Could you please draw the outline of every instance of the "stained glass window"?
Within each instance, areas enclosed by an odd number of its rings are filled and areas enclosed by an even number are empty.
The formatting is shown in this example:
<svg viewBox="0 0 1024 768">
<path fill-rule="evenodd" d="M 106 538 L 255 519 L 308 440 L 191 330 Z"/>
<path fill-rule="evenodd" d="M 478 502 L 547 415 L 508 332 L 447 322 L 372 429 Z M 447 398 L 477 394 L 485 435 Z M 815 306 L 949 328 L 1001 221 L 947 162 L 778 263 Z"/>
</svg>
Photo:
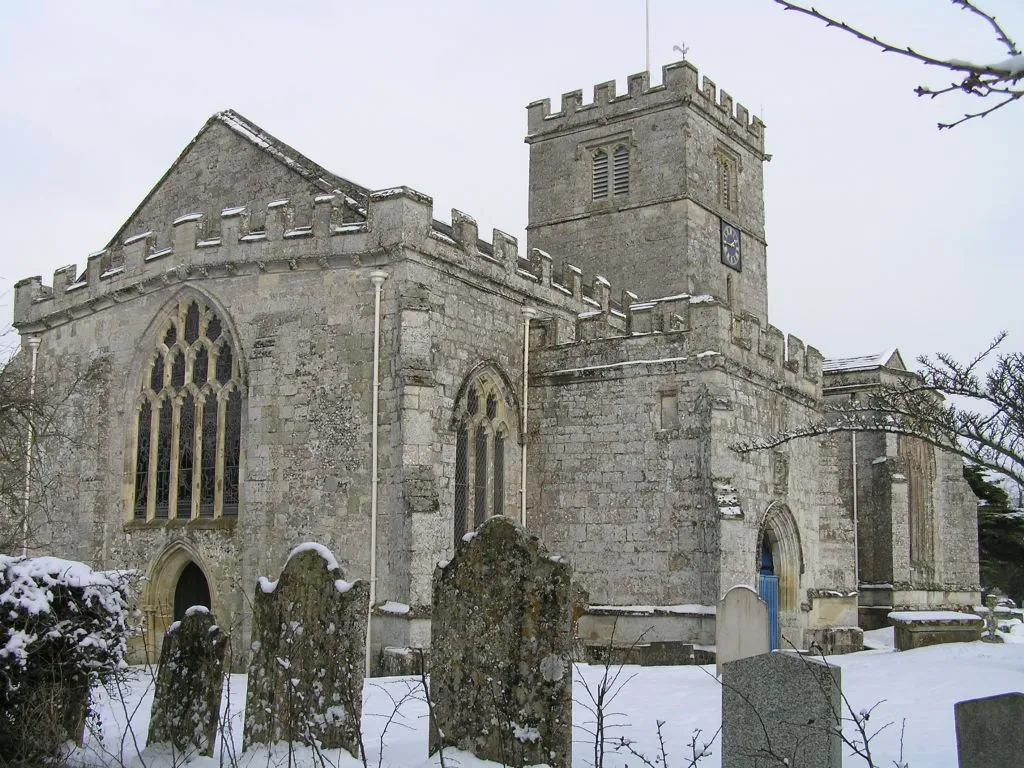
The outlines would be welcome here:
<svg viewBox="0 0 1024 768">
<path fill-rule="evenodd" d="M 148 361 L 139 398 L 135 431 L 136 458 L 134 465 L 132 516 L 139 520 L 153 519 L 236 516 L 239 508 L 243 393 L 231 341 L 220 318 L 208 304 L 195 299 L 180 302 L 168 312 L 158 336 L 155 354 Z"/>
</svg>

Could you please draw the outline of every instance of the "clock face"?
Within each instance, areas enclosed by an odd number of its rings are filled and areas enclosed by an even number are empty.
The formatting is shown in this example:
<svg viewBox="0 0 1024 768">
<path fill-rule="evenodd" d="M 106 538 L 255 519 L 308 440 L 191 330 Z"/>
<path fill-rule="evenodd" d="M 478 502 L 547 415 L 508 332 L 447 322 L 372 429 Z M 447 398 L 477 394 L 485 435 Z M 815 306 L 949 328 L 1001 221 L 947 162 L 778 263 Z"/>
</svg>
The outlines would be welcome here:
<svg viewBox="0 0 1024 768">
<path fill-rule="evenodd" d="M 737 271 L 741 271 L 742 265 L 741 238 L 741 232 L 739 228 L 722 220 L 721 223 L 721 260 L 723 264 Z"/>
</svg>

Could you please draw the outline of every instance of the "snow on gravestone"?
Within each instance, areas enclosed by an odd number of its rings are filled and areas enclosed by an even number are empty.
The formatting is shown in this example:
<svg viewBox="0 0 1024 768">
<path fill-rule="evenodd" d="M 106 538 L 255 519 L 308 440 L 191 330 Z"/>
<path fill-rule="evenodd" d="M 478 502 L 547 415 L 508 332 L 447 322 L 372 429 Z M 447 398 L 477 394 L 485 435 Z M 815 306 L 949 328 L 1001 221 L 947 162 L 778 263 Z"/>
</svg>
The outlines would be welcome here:
<svg viewBox="0 0 1024 768">
<path fill-rule="evenodd" d="M 430 754 L 443 746 L 463 749 L 483 758 L 511 765 L 545 764 L 557 768 L 571 766 L 572 648 L 572 612 L 571 567 L 559 556 L 550 556 L 537 537 L 528 535 L 508 517 L 494 516 L 457 545 L 454 558 L 434 571 L 430 677 L 433 716 L 430 729 Z"/>
<path fill-rule="evenodd" d="M 770 648 L 768 607 L 753 589 L 745 585 L 737 585 L 728 590 L 724 598 L 719 602 L 716 612 L 716 656 L 717 674 L 722 675 L 723 664 L 732 661 L 769 652 Z"/>
<path fill-rule="evenodd" d="M 1024 752 L 1024 730 L 1020 727 L 1024 719 L 1024 693 L 1012 692 L 983 698 L 958 702 L 954 706 L 959 768 L 1016 768 L 1020 766 Z"/>
<path fill-rule="evenodd" d="M 161 651 L 148 737 L 148 744 L 166 743 L 183 752 L 195 750 L 199 755 L 212 756 L 219 713 L 223 680 L 223 667 L 226 645 L 226 636 L 215 623 L 213 615 L 203 606 L 193 606 L 187 610 L 183 619 L 169 626 Z"/>
<path fill-rule="evenodd" d="M 782 765 L 838 768 L 842 767 L 841 738 L 835 731 L 837 714 L 841 714 L 841 670 L 816 659 L 789 652 L 773 652 L 726 663 L 723 668 L 722 693 L 722 768 L 768 768 Z"/>
<path fill-rule="evenodd" d="M 253 643 L 249 671 L 243 741 L 244 749 L 255 743 L 295 742 L 327 749 L 344 748 L 357 757 L 361 715 L 369 589 L 365 581 L 346 582 L 337 561 L 328 549 L 318 544 L 303 544 L 293 549 L 277 582 L 260 577 L 255 593 Z"/>
</svg>

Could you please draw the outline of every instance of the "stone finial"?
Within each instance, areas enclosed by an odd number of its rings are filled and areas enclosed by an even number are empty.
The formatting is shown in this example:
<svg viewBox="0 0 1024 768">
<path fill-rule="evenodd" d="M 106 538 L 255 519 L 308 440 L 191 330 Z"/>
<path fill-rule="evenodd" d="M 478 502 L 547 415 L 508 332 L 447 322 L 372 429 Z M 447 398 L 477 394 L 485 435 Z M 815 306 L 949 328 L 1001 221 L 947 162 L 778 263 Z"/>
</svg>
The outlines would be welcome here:
<svg viewBox="0 0 1024 768">
<path fill-rule="evenodd" d="M 220 708 L 223 680 L 223 668 L 227 639 L 210 612 L 201 606 L 193 606 L 187 610 L 183 619 L 171 625 L 164 640 L 161 651 L 149 730 L 148 744 L 166 743 L 183 753 L 194 750 L 198 755 L 212 756 Z"/>
<path fill-rule="evenodd" d="M 509 518 L 499 515 L 488 520 L 475 532 L 468 533 L 458 545 L 453 560 L 434 571 L 430 677 L 433 715 L 430 731 L 430 752 L 446 745 L 469 751 L 481 758 L 517 765 L 547 764 L 555 768 L 567 768 L 571 765 L 572 653 L 573 646 L 571 568 L 560 556 L 551 556 L 535 536 L 531 536 Z"/>
<path fill-rule="evenodd" d="M 346 582 L 335 558 L 325 547 L 313 543 L 294 548 L 277 582 L 261 577 L 255 592 L 253 644 L 250 664 L 243 741 L 244 748 L 254 743 L 294 742 L 326 748 L 343 748 L 358 757 L 369 589 L 365 581 Z"/>
</svg>

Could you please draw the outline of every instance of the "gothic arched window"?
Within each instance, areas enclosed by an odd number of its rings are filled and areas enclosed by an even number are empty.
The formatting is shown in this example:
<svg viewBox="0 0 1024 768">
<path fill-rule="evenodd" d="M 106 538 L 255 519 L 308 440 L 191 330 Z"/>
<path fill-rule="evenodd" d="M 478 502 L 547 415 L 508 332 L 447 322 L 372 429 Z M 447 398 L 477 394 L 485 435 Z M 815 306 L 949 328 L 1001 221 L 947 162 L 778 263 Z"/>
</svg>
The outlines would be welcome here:
<svg viewBox="0 0 1024 768">
<path fill-rule="evenodd" d="M 513 407 L 507 402 L 498 378 L 491 373 L 484 373 L 475 377 L 464 390 L 456 409 L 455 429 L 456 433 L 454 505 L 454 533 L 456 542 L 468 531 L 482 524 L 487 517 L 505 513 L 507 504 L 505 474 L 507 448 L 517 423 Z"/>
<path fill-rule="evenodd" d="M 140 393 L 136 401 L 135 452 L 132 509 L 136 520 L 230 517 L 238 514 L 242 399 L 241 376 L 232 341 L 214 310 L 197 299 L 183 299 L 169 312 L 160 329 L 157 346 L 147 362 Z"/>
</svg>

